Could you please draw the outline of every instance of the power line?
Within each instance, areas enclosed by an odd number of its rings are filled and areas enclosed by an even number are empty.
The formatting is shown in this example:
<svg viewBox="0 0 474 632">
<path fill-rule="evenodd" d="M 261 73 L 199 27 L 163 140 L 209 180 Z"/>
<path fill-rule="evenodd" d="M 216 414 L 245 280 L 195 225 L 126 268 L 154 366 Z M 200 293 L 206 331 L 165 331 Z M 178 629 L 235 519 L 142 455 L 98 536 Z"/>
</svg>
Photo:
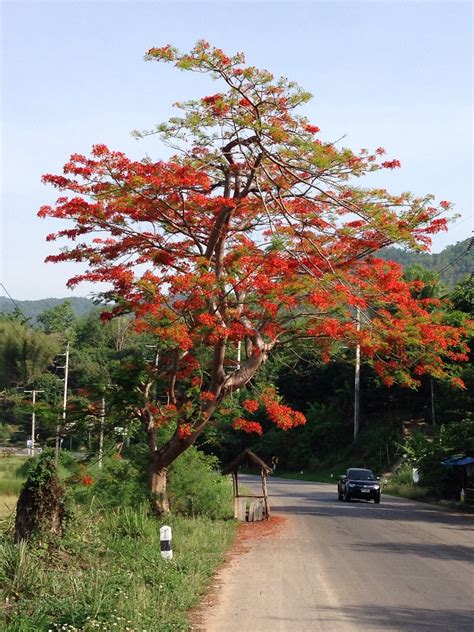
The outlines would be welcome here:
<svg viewBox="0 0 474 632">
<path fill-rule="evenodd" d="M 440 274 L 444 272 L 456 263 L 467 255 L 474 246 L 474 236 L 472 237 L 471 237 L 468 245 L 467 246 L 466 250 L 453 260 L 444 266 L 444 267 L 436 271 Z"/>
<path fill-rule="evenodd" d="M 23 312 L 19 306 L 16 302 L 12 297 L 3 283 L 0 282 L 0 285 L 3 289 L 7 295 L 8 299 L 9 298 L 16 308 L 21 314 L 25 320 L 26 322 L 28 319 Z"/>
</svg>

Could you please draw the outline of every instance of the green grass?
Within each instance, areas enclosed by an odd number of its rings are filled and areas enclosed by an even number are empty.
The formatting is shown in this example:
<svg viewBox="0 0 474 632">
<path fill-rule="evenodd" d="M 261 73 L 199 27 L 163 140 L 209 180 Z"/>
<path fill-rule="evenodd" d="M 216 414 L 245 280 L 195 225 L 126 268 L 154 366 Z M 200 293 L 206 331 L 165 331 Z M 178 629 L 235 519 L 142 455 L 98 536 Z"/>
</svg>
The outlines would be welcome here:
<svg viewBox="0 0 474 632">
<path fill-rule="evenodd" d="M 2 456 L 0 459 L 0 520 L 10 516 L 15 509 L 18 496 L 25 477 L 19 475 L 18 470 L 25 462 L 25 457 L 9 456 Z"/>
<path fill-rule="evenodd" d="M 413 500 L 432 501 L 429 497 L 426 488 L 416 485 L 394 481 L 389 481 L 384 487 L 383 491 L 388 494 Z"/>
<path fill-rule="evenodd" d="M 15 456 L 0 456 L 0 479 L 9 478 L 16 478 L 18 475 L 17 471 L 26 461 L 27 457 Z"/>
<path fill-rule="evenodd" d="M 10 632 L 33 632 L 59 629 L 86 632 L 101 630 L 164 632 L 189 629 L 186 614 L 197 602 L 234 539 L 236 524 L 231 520 L 212 520 L 203 517 L 187 518 L 173 516 L 166 520 L 173 530 L 173 559 L 170 563 L 161 558 L 159 528 L 165 523 L 149 516 L 146 506 L 138 509 L 127 508 L 104 512 L 78 511 L 58 549 L 43 549 L 33 545 L 20 549 L 11 544 L 11 535 L 5 534 L 0 542 L 0 590 L 2 602 L 8 597 L 9 607 L 0 613 L 0 629 Z"/>
<path fill-rule="evenodd" d="M 6 496 L 10 495 L 11 496 L 18 496 L 23 482 L 21 479 L 2 479 L 0 482 L 0 495 Z"/>
</svg>

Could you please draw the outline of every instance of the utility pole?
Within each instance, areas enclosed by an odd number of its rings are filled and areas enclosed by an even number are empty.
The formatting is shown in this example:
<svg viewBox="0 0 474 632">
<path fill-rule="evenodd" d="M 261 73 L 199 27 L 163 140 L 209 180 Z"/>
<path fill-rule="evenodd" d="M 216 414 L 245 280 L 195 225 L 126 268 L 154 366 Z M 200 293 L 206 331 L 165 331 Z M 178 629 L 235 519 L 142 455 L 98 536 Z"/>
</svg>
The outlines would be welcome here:
<svg viewBox="0 0 474 632">
<path fill-rule="evenodd" d="M 100 426 L 99 443 L 98 469 L 102 469 L 103 463 L 103 450 L 104 434 L 105 412 L 105 398 L 103 395 L 101 403 Z"/>
<path fill-rule="evenodd" d="M 63 401 L 62 420 L 62 426 L 64 429 L 66 422 L 67 398 L 68 377 L 69 365 L 69 356 L 70 344 L 71 343 L 67 342 L 66 350 L 65 354 L 58 354 L 65 356 L 65 366 L 59 368 L 64 368 L 65 372 L 64 379 Z M 55 457 L 57 463 L 59 458 L 60 440 L 60 433 L 61 427 L 58 421 L 56 432 L 55 453 Z"/>
<path fill-rule="evenodd" d="M 24 392 L 27 394 L 32 394 L 32 409 L 31 432 L 31 456 L 35 457 L 35 443 L 36 423 L 35 412 L 36 398 L 36 394 L 44 393 L 44 390 L 33 390 L 29 391 L 25 390 Z"/>
<path fill-rule="evenodd" d="M 359 429 L 359 421 L 360 399 L 360 345 L 358 340 L 356 347 L 355 366 L 354 389 L 354 433 L 353 437 L 355 442 Z M 356 331 L 360 332 L 360 307 L 357 306 L 356 311 Z"/>
</svg>

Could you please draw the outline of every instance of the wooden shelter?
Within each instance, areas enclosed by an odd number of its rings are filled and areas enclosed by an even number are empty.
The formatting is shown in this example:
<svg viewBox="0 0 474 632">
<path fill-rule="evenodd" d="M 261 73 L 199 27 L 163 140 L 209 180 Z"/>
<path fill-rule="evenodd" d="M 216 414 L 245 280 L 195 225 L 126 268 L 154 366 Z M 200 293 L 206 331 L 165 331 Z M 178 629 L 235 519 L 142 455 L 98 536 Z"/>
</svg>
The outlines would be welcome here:
<svg viewBox="0 0 474 632">
<path fill-rule="evenodd" d="M 226 467 L 222 469 L 223 474 L 232 474 L 234 503 L 234 518 L 241 520 L 251 522 L 265 519 L 269 520 L 269 508 L 266 478 L 272 471 L 271 467 L 266 464 L 263 460 L 250 450 L 247 449 L 238 456 Z M 238 476 L 238 471 L 241 466 L 251 467 L 256 466 L 260 468 L 262 489 L 262 495 L 247 495 L 239 493 Z"/>
</svg>

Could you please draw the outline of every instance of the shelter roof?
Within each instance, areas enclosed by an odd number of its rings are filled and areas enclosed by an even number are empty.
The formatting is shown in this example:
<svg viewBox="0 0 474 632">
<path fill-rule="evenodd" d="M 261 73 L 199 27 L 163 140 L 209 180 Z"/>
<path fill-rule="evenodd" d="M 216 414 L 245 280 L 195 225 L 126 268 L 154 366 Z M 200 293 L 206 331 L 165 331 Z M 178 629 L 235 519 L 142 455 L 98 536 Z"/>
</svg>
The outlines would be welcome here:
<svg viewBox="0 0 474 632">
<path fill-rule="evenodd" d="M 471 464 L 474 464 L 474 457 L 466 456 L 452 456 L 454 457 L 449 457 L 443 460 L 442 463 L 443 465 L 452 466 L 463 466 Z"/>
<path fill-rule="evenodd" d="M 254 464 L 263 470 L 266 474 L 270 474 L 272 471 L 271 467 L 266 464 L 263 460 L 250 450 L 246 449 L 239 455 L 228 465 L 222 469 L 222 474 L 228 474 L 232 472 L 236 472 L 240 466 L 247 464 Z"/>
</svg>

